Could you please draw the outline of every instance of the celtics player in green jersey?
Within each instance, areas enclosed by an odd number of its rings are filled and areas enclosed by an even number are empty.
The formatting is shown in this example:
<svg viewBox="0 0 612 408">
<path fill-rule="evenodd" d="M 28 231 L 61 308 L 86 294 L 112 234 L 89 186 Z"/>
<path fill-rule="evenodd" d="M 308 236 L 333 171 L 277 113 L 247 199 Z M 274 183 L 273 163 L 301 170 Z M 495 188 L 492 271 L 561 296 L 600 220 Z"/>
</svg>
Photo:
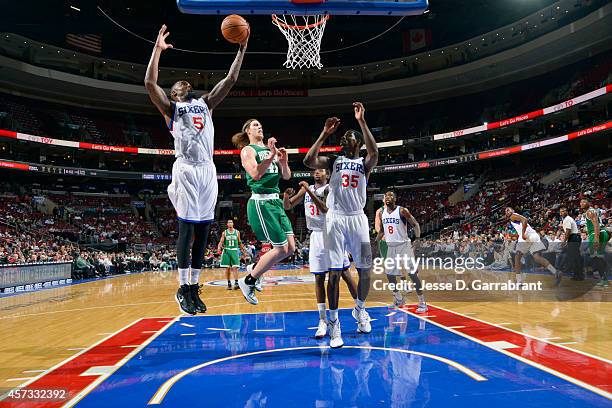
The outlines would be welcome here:
<svg viewBox="0 0 612 408">
<path fill-rule="evenodd" d="M 610 234 L 602 225 L 599 211 L 593 207 L 588 199 L 582 199 L 580 202 L 580 207 L 584 214 L 588 236 L 589 244 L 589 250 L 593 266 L 599 272 L 600 278 L 597 286 L 605 287 L 609 286 L 608 277 L 609 264 L 608 266 L 605 259 L 605 249 L 607 244 L 610 239 Z"/>
<path fill-rule="evenodd" d="M 227 229 L 223 232 L 218 245 L 218 252 L 222 251 L 220 266 L 226 269 L 226 276 L 228 284 L 227 290 L 232 290 L 231 280 L 233 276 L 234 282 L 233 290 L 239 289 L 237 275 L 240 264 L 240 258 L 239 247 L 243 255 L 246 251 L 241 240 L 240 232 L 234 228 L 233 220 L 227 220 Z"/>
<path fill-rule="evenodd" d="M 279 197 L 279 181 L 281 177 L 286 180 L 291 179 L 291 171 L 289 167 L 287 150 L 276 147 L 276 138 L 269 138 L 266 145 L 263 141 L 264 136 L 261 123 L 255 119 L 249 119 L 243 126 L 241 132 L 236 134 L 232 137 L 233 144 L 241 150 L 241 163 L 246 172 L 247 185 L 251 188 L 252 194 L 247 204 L 247 212 L 249 224 L 260 241 L 272 243 L 273 248 L 261 257 L 257 263 L 247 266 L 247 276 L 239 281 L 239 286 L 246 300 L 255 305 L 259 303 L 254 291 L 261 291 L 261 279 L 264 273 L 271 269 L 275 264 L 292 255 L 295 250 L 295 242 L 292 227 L 283 207 L 283 202 Z"/>
</svg>

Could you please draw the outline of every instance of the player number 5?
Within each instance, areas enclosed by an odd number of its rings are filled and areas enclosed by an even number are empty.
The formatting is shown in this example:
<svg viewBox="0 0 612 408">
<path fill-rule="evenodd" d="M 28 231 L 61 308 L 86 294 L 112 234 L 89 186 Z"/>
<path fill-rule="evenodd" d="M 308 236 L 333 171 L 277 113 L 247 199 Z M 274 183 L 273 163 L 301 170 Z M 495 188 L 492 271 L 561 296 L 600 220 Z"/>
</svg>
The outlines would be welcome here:
<svg viewBox="0 0 612 408">
<path fill-rule="evenodd" d="M 203 129 L 204 126 L 202 117 L 194 116 L 193 119 L 193 124 L 195 128 L 199 130 Z"/>
</svg>

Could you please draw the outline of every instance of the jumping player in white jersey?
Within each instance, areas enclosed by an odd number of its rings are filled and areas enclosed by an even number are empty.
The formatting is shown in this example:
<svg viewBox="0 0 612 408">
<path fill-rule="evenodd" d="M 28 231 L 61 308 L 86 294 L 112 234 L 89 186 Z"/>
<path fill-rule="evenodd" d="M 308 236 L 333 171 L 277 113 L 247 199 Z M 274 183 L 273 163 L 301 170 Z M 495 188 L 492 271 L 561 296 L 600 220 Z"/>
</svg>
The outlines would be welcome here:
<svg viewBox="0 0 612 408">
<path fill-rule="evenodd" d="M 421 313 L 427 312 L 427 307 L 422 289 L 422 285 L 418 275 L 411 239 L 409 238 L 407 224 L 410 223 L 414 230 L 416 239 L 420 237 L 420 225 L 407 209 L 397 205 L 397 199 L 394 191 L 387 191 L 384 196 L 384 207 L 377 210 L 375 221 L 375 228 L 377 232 L 377 239 L 380 240 L 384 237 L 387 244 L 387 252 L 383 257 L 395 260 L 393 267 L 386 270 L 387 279 L 391 283 L 396 284 L 398 276 L 404 279 L 403 272 L 405 269 L 415 286 L 419 302 L 416 312 Z M 394 306 L 400 306 L 404 304 L 404 298 L 400 291 L 393 290 Z M 404 262 L 409 265 L 405 268 L 403 266 Z"/>
<path fill-rule="evenodd" d="M 176 299 L 182 311 L 189 314 L 206 311 L 206 306 L 199 297 L 200 287 L 198 283 L 211 222 L 213 222 L 218 190 L 216 171 L 213 161 L 214 129 L 211 112 L 222 102 L 236 82 L 247 46 L 248 38 L 241 44 L 235 59 L 226 77 L 219 82 L 208 94 L 199 97 L 194 94 L 192 86 L 186 81 L 178 81 L 171 87 L 169 99 L 162 88 L 157 84 L 159 60 L 162 52 L 173 47 L 165 41 L 169 34 L 164 24 L 159 31 L 146 74 L 144 83 L 151 100 L 163 116 L 174 139 L 176 161 L 173 166 L 171 183 L 168 188 L 168 195 L 176 211 L 179 222 L 177 246 L 177 256 L 180 287 L 176 294 Z"/>
<path fill-rule="evenodd" d="M 323 131 L 304 159 L 304 164 L 311 169 L 330 169 L 329 193 L 326 204 L 329 209 L 326 219 L 325 243 L 329 250 L 330 264 L 328 295 L 330 314 L 330 348 L 342 347 L 343 343 L 338 315 L 339 283 L 341 272 L 344 268 L 343 262 L 345 252 L 349 252 L 352 256 L 359 275 L 358 296 L 352 313 L 358 322 L 358 331 L 362 333 L 371 333 L 370 317 L 364 307 L 370 287 L 370 276 L 372 264 L 372 255 L 370 243 L 368 219 L 363 210 L 366 203 L 366 188 L 369 175 L 378 162 L 378 149 L 373 136 L 365 120 L 365 108 L 361 102 L 353 103 L 355 117 L 360 125 L 361 131 L 349 130 L 339 140 L 343 154 L 335 158 L 319 156 L 319 150 L 327 138 L 337 130 L 341 120 L 335 117 L 327 119 Z M 367 154 L 365 158 L 360 157 L 360 147 L 365 142 Z"/>
<path fill-rule="evenodd" d="M 525 274 L 521 272 L 521 259 L 523 254 L 531 253 L 533 258 L 538 264 L 547 269 L 554 275 L 556 280 L 555 284 L 560 285 L 562 274 L 550 262 L 539 254 L 547 248 L 541 241 L 540 235 L 529 225 L 525 217 L 515 212 L 510 206 L 505 209 L 505 215 L 516 231 L 518 235 L 518 241 L 516 245 L 516 252 L 514 266 L 517 283 L 523 283 L 525 278 Z"/>
<path fill-rule="evenodd" d="M 293 208 L 303 199 L 306 222 L 306 226 L 310 230 L 309 261 L 310 272 L 315 275 L 315 291 L 319 316 L 319 322 L 315 337 L 319 339 L 324 337 L 327 333 L 329 323 L 327 318 L 326 307 L 325 280 L 329 267 L 329 254 L 325 244 L 324 232 L 325 228 L 325 216 L 328 211 L 325 201 L 328 194 L 328 175 L 326 169 L 316 169 L 313 173 L 315 184 L 311 186 L 305 181 L 299 182 L 301 188 L 296 195 L 293 189 L 287 189 L 284 196 L 284 205 L 285 211 Z M 353 299 L 357 299 L 357 289 L 348 269 L 350 265 L 349 258 L 345 255 L 344 266 L 341 276 L 346 283 Z"/>
</svg>

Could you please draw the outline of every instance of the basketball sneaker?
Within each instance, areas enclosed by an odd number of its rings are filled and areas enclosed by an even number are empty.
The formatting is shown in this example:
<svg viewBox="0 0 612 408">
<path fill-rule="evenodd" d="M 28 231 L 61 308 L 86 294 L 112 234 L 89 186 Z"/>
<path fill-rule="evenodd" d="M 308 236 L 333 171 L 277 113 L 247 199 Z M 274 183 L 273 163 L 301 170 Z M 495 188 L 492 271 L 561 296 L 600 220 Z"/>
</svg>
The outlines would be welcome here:
<svg viewBox="0 0 612 408">
<path fill-rule="evenodd" d="M 329 325 L 330 333 L 329 331 L 330 337 L 330 347 L 333 348 L 339 348 L 343 346 L 343 341 L 341 337 L 341 331 L 339 319 L 334 322 L 330 322 Z"/>
<path fill-rule="evenodd" d="M 557 270 L 554 275 L 555 275 L 555 286 L 559 286 L 561 284 L 562 278 L 562 272 L 559 270 Z"/>
<path fill-rule="evenodd" d="M 523 272 L 519 273 L 521 274 L 516 274 L 516 283 L 519 284 L 520 284 L 524 283 L 525 279 L 525 273 Z"/>
<path fill-rule="evenodd" d="M 244 297 L 247 301 L 248 302 L 253 305 L 257 305 L 258 304 L 258 300 L 255 294 L 255 285 L 249 285 L 245 282 L 245 278 L 241 278 L 238 282 L 239 287 Z"/>
<path fill-rule="evenodd" d="M 320 319 L 319 322 L 317 330 L 315 334 L 315 339 L 320 339 L 324 337 L 327 333 L 328 326 L 328 322 L 325 320 Z"/>
<path fill-rule="evenodd" d="M 191 298 L 191 290 L 189 284 L 182 284 L 179 288 L 175 296 L 175 300 L 176 300 L 182 312 L 192 315 L 195 315 L 197 312 Z"/>
<path fill-rule="evenodd" d="M 193 302 L 195 309 L 198 313 L 205 313 L 207 309 L 206 305 L 204 303 L 199 296 L 201 292 L 201 289 L 202 285 L 200 285 L 196 283 L 197 284 L 192 284 L 188 286 L 190 286 L 191 294 L 191 298 Z"/>
<path fill-rule="evenodd" d="M 238 290 L 239 288 L 238 281 L 236 280 L 233 287 L 234 290 Z"/>
<path fill-rule="evenodd" d="M 229 283 L 228 281 L 227 290 L 232 290 L 232 286 L 230 281 Z"/>
<path fill-rule="evenodd" d="M 403 295 L 398 291 L 396 292 L 394 292 L 393 295 L 394 299 L 393 304 L 394 307 L 400 307 L 404 305 L 405 303 Z"/>
<path fill-rule="evenodd" d="M 358 321 L 358 327 L 357 331 L 361 333 L 367 334 L 371 332 L 370 316 L 369 315 L 365 308 L 358 310 L 356 306 L 352 311 L 352 315 L 354 319 Z"/>
<path fill-rule="evenodd" d="M 258 277 L 256 282 L 255 284 L 255 288 L 258 292 L 262 292 L 263 290 L 262 282 L 263 280 L 263 275 L 259 277 Z M 251 273 L 254 269 L 257 263 L 256 262 L 248 265 L 247 265 L 246 269 L 247 273 Z"/>
<path fill-rule="evenodd" d="M 422 302 L 421 304 L 421 301 L 418 305 L 417 309 L 414 311 L 417 313 L 425 313 L 428 311 L 428 307 L 427 307 L 426 303 Z"/>
</svg>

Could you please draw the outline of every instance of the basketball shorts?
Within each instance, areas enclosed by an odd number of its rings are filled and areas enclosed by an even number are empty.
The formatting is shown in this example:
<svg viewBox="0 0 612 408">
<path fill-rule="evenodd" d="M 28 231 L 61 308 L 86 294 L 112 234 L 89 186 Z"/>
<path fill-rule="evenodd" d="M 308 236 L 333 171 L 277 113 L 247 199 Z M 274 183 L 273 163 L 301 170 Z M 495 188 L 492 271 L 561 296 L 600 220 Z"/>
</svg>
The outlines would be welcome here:
<svg viewBox="0 0 612 408">
<path fill-rule="evenodd" d="M 283 246 L 287 244 L 287 236 L 294 234 L 292 228 L 291 223 L 284 210 L 282 200 L 277 198 L 269 199 L 256 199 L 250 198 L 247 204 L 247 211 L 248 221 L 258 240 L 271 243 L 274 246 Z"/>
<path fill-rule="evenodd" d="M 220 263 L 220 267 L 240 267 L 239 251 L 232 249 L 223 250 Z"/>
<path fill-rule="evenodd" d="M 414 253 L 412 247 L 411 242 L 400 242 L 396 243 L 387 243 L 388 247 L 386 259 L 393 259 L 394 263 L 388 262 L 386 266 L 392 266 L 384 269 L 387 275 L 401 276 L 404 270 L 409 273 L 412 274 L 417 272 Z"/>
<path fill-rule="evenodd" d="M 516 244 L 516 251 L 522 253 L 520 254 L 525 254 L 529 253 L 534 254 L 545 250 L 546 249 L 545 245 L 541 241 L 539 234 L 535 233 L 527 235 L 528 240 L 524 240 L 519 236 L 518 242 Z"/>
<path fill-rule="evenodd" d="M 595 233 L 589 234 L 589 252 L 592 257 L 604 257 L 607 243 L 610 239 L 610 235 L 607 230 L 601 229 L 599 235 L 599 245 L 596 250 L 594 246 L 595 237 Z"/>
<path fill-rule="evenodd" d="M 196 223 L 213 221 L 218 192 L 218 186 L 215 165 L 211 162 L 206 162 L 194 164 L 178 158 L 173 165 L 172 174 L 172 181 L 167 189 L 169 198 L 175 209 L 179 220 Z"/>
<path fill-rule="evenodd" d="M 328 250 L 325 245 L 325 235 L 324 231 L 315 231 L 317 230 L 311 232 L 310 238 L 309 255 L 309 264 L 310 272 L 314 274 L 322 274 L 327 273 L 330 267 L 329 254 Z M 350 267 L 350 263 L 347 254 L 345 253 L 343 269 L 347 269 Z"/>
<path fill-rule="evenodd" d="M 357 268 L 369 269 L 372 265 L 372 252 L 370 244 L 368 219 L 365 214 L 346 215 L 340 214 L 330 210 L 326 215 L 325 230 L 325 244 L 329 251 L 330 265 L 330 270 L 342 270 L 344 266 L 345 251 L 350 253 Z"/>
</svg>

